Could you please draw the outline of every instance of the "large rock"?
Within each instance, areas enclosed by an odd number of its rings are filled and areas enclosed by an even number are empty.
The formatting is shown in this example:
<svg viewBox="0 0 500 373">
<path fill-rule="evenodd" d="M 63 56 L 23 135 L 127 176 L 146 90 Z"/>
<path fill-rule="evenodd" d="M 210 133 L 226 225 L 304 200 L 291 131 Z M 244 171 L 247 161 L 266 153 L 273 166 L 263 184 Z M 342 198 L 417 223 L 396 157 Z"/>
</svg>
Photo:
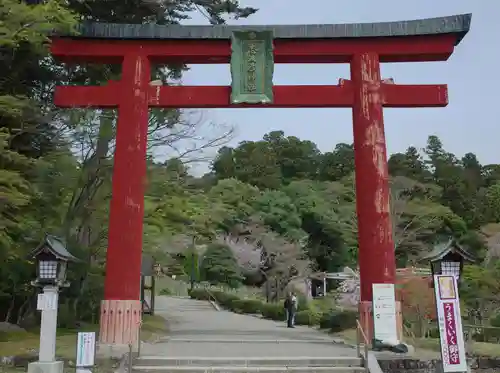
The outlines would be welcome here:
<svg viewBox="0 0 500 373">
<path fill-rule="evenodd" d="M 0 322 L 0 332 L 8 332 L 6 333 L 15 332 L 19 332 L 24 331 L 24 329 L 17 325 L 6 322 Z"/>
</svg>

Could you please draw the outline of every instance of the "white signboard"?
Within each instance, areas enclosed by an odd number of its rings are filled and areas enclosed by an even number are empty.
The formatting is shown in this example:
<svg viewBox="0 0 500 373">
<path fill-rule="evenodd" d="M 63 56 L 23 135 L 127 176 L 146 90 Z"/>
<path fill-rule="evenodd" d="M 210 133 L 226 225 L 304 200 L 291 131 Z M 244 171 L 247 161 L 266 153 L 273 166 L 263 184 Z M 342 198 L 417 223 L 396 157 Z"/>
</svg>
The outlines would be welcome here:
<svg viewBox="0 0 500 373">
<path fill-rule="evenodd" d="M 94 365 L 95 361 L 96 337 L 95 332 L 78 332 L 77 348 L 77 352 L 76 367 L 90 367 Z"/>
<path fill-rule="evenodd" d="M 48 293 L 44 293 L 38 294 L 37 301 L 37 310 L 42 311 L 58 310 L 57 309 L 58 297 L 58 293 L 46 292 Z"/>
<path fill-rule="evenodd" d="M 399 343 L 397 332 L 396 307 L 395 296 L 395 289 L 394 284 L 372 284 L 373 294 L 373 306 L 374 328 L 374 338 L 383 341 L 394 343 L 394 344 Z"/>
<path fill-rule="evenodd" d="M 441 350 L 444 373 L 455 372 L 467 372 L 467 366 L 461 319 L 460 304 L 459 300 L 457 282 L 455 276 L 443 275 L 435 275 L 434 278 L 437 313 L 440 336 Z"/>
</svg>

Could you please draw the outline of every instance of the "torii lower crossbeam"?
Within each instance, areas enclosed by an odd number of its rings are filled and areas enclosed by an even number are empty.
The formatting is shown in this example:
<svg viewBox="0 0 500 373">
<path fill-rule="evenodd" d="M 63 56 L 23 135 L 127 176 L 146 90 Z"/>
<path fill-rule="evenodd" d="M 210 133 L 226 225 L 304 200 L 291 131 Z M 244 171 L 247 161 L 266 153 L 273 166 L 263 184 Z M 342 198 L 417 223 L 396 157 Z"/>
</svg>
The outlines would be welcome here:
<svg viewBox="0 0 500 373">
<path fill-rule="evenodd" d="M 105 288 L 105 298 L 101 306 L 101 344 L 125 344 L 135 342 L 140 314 L 140 278 L 148 116 L 149 107 L 174 108 L 198 108 L 253 107 L 257 108 L 334 107 L 352 108 L 354 141 L 361 291 L 361 320 L 370 339 L 372 328 L 371 304 L 373 283 L 394 283 L 396 271 L 389 204 L 388 171 L 382 107 L 440 107 L 448 105 L 446 85 L 398 85 L 389 80 L 381 80 L 379 63 L 386 62 L 446 60 L 469 28 L 470 14 L 429 20 L 364 25 L 262 26 L 273 30 L 275 37 L 274 60 L 279 63 L 350 63 L 352 80 L 340 80 L 338 85 L 322 86 L 274 86 L 274 103 L 263 105 L 231 105 L 230 100 L 231 88 L 222 86 L 157 86 L 151 83 L 151 63 L 228 63 L 231 51 L 230 44 L 231 33 L 240 26 L 204 27 L 198 26 L 118 25 L 87 25 L 77 38 L 54 38 L 52 48 L 53 55 L 65 61 L 113 62 L 122 64 L 122 78 L 99 87 L 58 86 L 55 93 L 55 104 L 60 107 L 85 107 L 118 108 L 118 118 L 109 227 Z"/>
<path fill-rule="evenodd" d="M 198 109 L 222 108 L 352 108 L 354 103 L 354 89 L 352 81 L 341 79 L 339 85 L 329 85 L 273 86 L 275 101 L 271 104 L 252 105 L 248 104 L 230 104 L 231 87 L 225 86 L 149 86 L 147 93 L 149 107 Z M 380 95 L 384 107 L 401 108 L 432 107 L 442 107 L 447 105 L 447 90 L 446 85 L 396 85 L 392 83 L 380 82 Z M 105 86 L 59 86 L 56 91 L 55 102 L 60 107 L 88 107 L 115 108 L 120 106 L 121 94 L 121 83 L 116 81 L 111 81 Z"/>
</svg>

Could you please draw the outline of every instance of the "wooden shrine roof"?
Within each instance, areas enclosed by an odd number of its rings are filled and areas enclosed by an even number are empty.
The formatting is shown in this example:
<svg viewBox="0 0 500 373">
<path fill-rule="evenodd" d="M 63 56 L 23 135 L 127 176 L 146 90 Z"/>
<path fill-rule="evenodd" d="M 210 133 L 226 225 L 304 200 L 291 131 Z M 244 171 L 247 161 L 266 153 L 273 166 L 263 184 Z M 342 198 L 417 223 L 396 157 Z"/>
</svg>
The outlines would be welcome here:
<svg viewBox="0 0 500 373">
<path fill-rule="evenodd" d="M 346 38 L 385 37 L 426 36 L 448 34 L 455 34 L 457 45 L 469 30 L 472 17 L 471 13 L 444 17 L 391 22 L 340 24 L 279 25 L 252 25 L 238 26 L 230 25 L 202 26 L 180 25 L 136 24 L 88 23 L 80 24 L 77 35 L 57 35 L 78 38 L 123 39 L 209 39 L 230 39 L 234 31 L 252 30 L 257 31 L 272 30 L 276 39 L 323 39 Z"/>
</svg>

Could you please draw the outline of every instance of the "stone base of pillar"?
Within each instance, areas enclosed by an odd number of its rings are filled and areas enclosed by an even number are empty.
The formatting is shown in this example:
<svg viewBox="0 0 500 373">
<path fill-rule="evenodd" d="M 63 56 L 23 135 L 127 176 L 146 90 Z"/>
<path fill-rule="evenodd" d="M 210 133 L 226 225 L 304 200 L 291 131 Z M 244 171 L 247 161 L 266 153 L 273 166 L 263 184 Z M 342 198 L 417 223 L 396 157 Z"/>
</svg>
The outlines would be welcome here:
<svg viewBox="0 0 500 373">
<path fill-rule="evenodd" d="M 373 337 L 373 319 L 372 302 L 365 302 L 361 301 L 359 305 L 360 322 L 363 328 L 363 330 L 371 344 L 372 343 Z M 403 341 L 403 320 L 401 308 L 401 303 L 398 301 L 396 301 L 396 317 L 397 335 L 399 341 Z"/>
<path fill-rule="evenodd" d="M 100 320 L 99 345 L 121 346 L 136 345 L 138 339 L 140 326 L 142 318 L 142 306 L 140 300 L 105 300 L 101 301 Z"/>
<path fill-rule="evenodd" d="M 33 362 L 28 364 L 28 367 L 27 372 L 30 373 L 63 373 L 64 369 L 64 365 L 63 361 L 44 362 L 36 361 L 38 362 Z"/>
<path fill-rule="evenodd" d="M 96 356 L 99 358 L 109 359 L 108 358 L 119 359 L 123 358 L 126 353 L 127 355 L 130 351 L 130 344 L 107 344 L 99 343 L 99 344 L 96 350 Z M 132 356 L 136 356 L 138 349 L 137 343 L 132 345 Z"/>
</svg>

